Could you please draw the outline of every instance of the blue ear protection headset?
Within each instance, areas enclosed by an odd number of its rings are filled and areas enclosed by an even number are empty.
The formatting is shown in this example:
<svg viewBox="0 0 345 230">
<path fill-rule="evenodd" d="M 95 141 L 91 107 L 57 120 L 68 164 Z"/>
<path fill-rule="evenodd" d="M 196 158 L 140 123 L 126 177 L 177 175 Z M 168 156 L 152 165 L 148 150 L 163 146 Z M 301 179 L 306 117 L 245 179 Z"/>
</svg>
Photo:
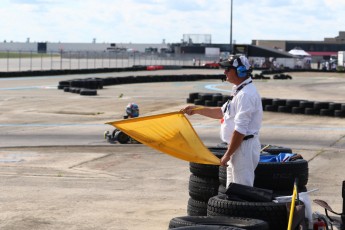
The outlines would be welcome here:
<svg viewBox="0 0 345 230">
<path fill-rule="evenodd" d="M 240 58 L 239 57 L 235 60 L 237 60 L 238 66 L 236 69 L 237 75 L 238 77 L 243 78 L 248 76 L 248 71 L 244 65 L 243 64 Z"/>
</svg>

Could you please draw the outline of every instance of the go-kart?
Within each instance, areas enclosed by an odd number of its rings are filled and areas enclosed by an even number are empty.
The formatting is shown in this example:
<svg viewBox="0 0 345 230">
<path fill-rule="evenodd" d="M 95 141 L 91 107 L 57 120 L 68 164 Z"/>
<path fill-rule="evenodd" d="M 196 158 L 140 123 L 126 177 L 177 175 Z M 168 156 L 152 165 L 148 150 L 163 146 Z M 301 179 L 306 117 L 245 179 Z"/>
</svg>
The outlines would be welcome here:
<svg viewBox="0 0 345 230">
<path fill-rule="evenodd" d="M 123 144 L 138 144 L 139 142 L 129 136 L 120 130 L 116 129 L 114 129 L 114 130 L 111 134 L 109 131 L 105 131 L 104 134 L 104 139 L 105 139 L 110 143 L 118 143 L 116 142 Z"/>
</svg>

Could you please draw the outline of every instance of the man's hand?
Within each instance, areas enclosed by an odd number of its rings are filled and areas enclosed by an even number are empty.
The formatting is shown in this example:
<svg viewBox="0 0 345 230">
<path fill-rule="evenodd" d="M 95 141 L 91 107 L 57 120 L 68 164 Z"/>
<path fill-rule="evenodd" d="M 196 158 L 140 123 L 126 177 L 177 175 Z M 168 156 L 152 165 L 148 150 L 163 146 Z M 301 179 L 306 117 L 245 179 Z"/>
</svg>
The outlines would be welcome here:
<svg viewBox="0 0 345 230">
<path fill-rule="evenodd" d="M 196 111 L 200 110 L 201 107 L 199 106 L 189 106 L 185 107 L 186 108 L 179 110 L 182 112 L 188 115 L 193 115 L 197 113 Z"/>
<path fill-rule="evenodd" d="M 232 138 L 230 142 L 230 144 L 226 152 L 222 158 L 221 158 L 220 162 L 221 166 L 226 166 L 228 161 L 229 161 L 231 157 L 239 147 L 241 144 L 245 135 L 240 133 L 239 132 L 235 130 L 233 133 Z"/>
<path fill-rule="evenodd" d="M 227 163 L 230 159 L 231 155 L 230 154 L 226 154 L 221 158 L 220 163 L 220 165 L 223 166 L 227 166 Z"/>
</svg>

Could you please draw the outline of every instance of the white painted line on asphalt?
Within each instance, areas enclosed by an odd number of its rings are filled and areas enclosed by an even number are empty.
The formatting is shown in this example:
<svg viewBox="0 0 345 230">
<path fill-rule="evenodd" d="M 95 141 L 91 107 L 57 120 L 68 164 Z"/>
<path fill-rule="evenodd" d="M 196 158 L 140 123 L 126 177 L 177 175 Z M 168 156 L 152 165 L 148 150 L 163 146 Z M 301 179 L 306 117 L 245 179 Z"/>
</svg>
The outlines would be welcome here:
<svg viewBox="0 0 345 230">
<path fill-rule="evenodd" d="M 57 86 L 56 86 L 50 85 L 52 86 L 34 86 L 18 87 L 4 88 L 0 88 L 0 91 L 9 90 L 23 90 L 38 89 L 52 89 L 56 90 L 57 88 Z"/>
<path fill-rule="evenodd" d="M 213 84 L 205 85 L 205 88 L 209 90 L 220 91 L 231 93 L 233 91 L 231 90 L 220 89 L 217 87 L 225 85 L 222 83 L 220 84 Z"/>
</svg>

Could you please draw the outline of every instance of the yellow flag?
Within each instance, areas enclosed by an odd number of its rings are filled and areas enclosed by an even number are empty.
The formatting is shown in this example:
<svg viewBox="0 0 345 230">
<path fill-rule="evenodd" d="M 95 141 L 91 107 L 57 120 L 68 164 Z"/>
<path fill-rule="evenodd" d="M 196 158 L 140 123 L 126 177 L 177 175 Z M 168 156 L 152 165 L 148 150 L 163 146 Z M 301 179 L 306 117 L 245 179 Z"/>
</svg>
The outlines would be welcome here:
<svg viewBox="0 0 345 230">
<path fill-rule="evenodd" d="M 195 131 L 189 121 L 182 112 L 174 112 L 172 113 L 168 113 L 150 116 L 142 117 L 110 122 L 106 123 L 114 126 L 136 140 L 161 152 L 168 154 L 177 158 L 191 162 L 205 164 L 220 165 L 220 159 L 210 152 L 200 139 Z"/>
</svg>

